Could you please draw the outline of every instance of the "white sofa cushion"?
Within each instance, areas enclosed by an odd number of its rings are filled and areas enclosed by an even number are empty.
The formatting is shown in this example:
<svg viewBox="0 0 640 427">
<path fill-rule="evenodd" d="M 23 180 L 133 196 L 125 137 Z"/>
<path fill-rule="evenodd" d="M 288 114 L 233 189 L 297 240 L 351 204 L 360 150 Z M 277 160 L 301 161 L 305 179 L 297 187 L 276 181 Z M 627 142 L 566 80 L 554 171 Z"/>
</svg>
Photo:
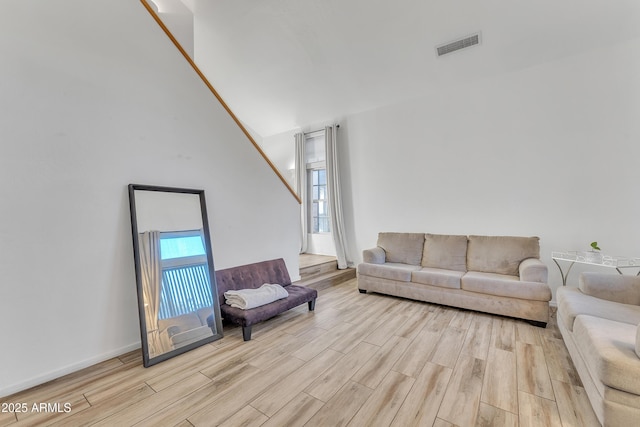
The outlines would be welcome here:
<svg viewBox="0 0 640 427">
<path fill-rule="evenodd" d="M 523 282 L 516 276 L 512 276 L 492 273 L 488 273 L 469 271 L 461 278 L 461 287 L 463 290 L 485 294 L 499 296 L 539 301 L 549 301 L 551 298 L 551 291 L 548 285 L 544 283 L 534 282 Z"/>
<path fill-rule="evenodd" d="M 431 268 L 425 267 L 418 271 L 413 271 L 411 281 L 413 282 L 447 288 L 460 289 L 461 287 L 461 279 L 464 274 L 464 272 L 459 271 L 447 270 L 436 268 Z"/>
<path fill-rule="evenodd" d="M 420 265 L 424 243 L 424 233 L 399 233 L 383 232 L 378 235 L 377 247 L 378 246 L 385 250 L 385 261 L 388 263 L 401 263 L 413 265 Z"/>
<path fill-rule="evenodd" d="M 579 289 L 585 294 L 593 296 L 598 298 L 621 303 L 635 305 L 640 305 L 640 277 L 635 276 L 597 272 L 582 272 L 579 277 Z"/>
<path fill-rule="evenodd" d="M 358 273 L 370 276 L 398 281 L 408 282 L 411 281 L 411 275 L 413 271 L 420 270 L 421 267 L 413 265 L 398 263 L 372 264 L 363 263 L 358 266 Z"/>
<path fill-rule="evenodd" d="M 186 330 L 170 336 L 173 347 L 176 348 L 213 336 L 212 329 L 207 326 L 202 326 L 192 329 Z"/>
<path fill-rule="evenodd" d="M 562 313 L 562 318 L 565 323 L 564 327 L 570 331 L 574 331 L 574 320 L 578 315 L 583 314 L 604 318 L 605 319 L 637 325 L 640 321 L 640 306 L 618 303 L 598 298 L 582 293 L 579 289 L 572 287 L 559 287 L 556 292 L 556 296 L 558 307 L 558 311 Z"/>
<path fill-rule="evenodd" d="M 520 263 L 527 258 L 539 258 L 539 237 L 491 236 L 469 236 L 468 240 L 467 259 L 467 271 L 473 271 L 502 274 L 514 276 L 518 276 Z"/>
<path fill-rule="evenodd" d="M 194 329 L 199 328 L 202 324 L 198 316 L 195 312 L 190 312 L 185 314 L 174 317 L 162 319 L 158 320 L 158 328 L 161 333 L 170 328 L 172 328 L 172 333 L 174 334 L 185 331 Z"/>
<path fill-rule="evenodd" d="M 422 266 L 427 267 L 466 272 L 467 240 L 467 235 L 448 235 L 426 234 L 422 259 Z"/>
<path fill-rule="evenodd" d="M 574 323 L 574 335 L 576 344 L 592 377 L 599 379 L 605 386 L 635 394 L 640 394 L 640 359 L 635 352 L 635 345 L 637 330 L 637 326 L 629 324 L 587 315 L 578 315 Z"/>
<path fill-rule="evenodd" d="M 209 322 L 213 323 L 213 308 L 212 306 L 210 307 L 204 307 L 197 310 L 196 311 L 197 314 L 203 326 L 209 326 Z"/>
</svg>

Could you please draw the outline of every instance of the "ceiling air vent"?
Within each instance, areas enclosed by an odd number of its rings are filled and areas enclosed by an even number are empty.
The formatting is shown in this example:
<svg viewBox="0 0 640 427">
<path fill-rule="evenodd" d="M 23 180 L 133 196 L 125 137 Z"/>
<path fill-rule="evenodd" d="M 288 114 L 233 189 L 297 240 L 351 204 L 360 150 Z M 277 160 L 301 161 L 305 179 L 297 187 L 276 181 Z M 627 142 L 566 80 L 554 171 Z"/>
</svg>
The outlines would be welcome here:
<svg viewBox="0 0 640 427">
<path fill-rule="evenodd" d="M 446 54 L 450 53 L 479 44 L 480 42 L 480 33 L 477 33 L 470 36 L 451 42 L 436 47 L 438 57 Z"/>
</svg>

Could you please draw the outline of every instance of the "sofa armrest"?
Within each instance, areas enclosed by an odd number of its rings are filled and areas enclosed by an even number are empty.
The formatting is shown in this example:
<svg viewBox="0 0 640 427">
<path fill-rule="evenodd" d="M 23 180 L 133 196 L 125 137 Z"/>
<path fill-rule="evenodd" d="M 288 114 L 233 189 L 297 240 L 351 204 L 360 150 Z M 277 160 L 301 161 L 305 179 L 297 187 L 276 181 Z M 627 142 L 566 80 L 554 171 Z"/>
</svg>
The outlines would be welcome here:
<svg viewBox="0 0 640 427">
<path fill-rule="evenodd" d="M 640 305 L 640 277 L 608 273 L 590 272 L 582 272 L 579 278 L 579 289 L 585 294 L 598 298 L 620 303 L 635 305 Z"/>
<path fill-rule="evenodd" d="M 520 263 L 519 268 L 519 276 L 521 281 L 537 282 L 544 283 L 548 283 L 548 269 L 546 265 L 539 259 L 535 258 L 527 258 Z"/>
<path fill-rule="evenodd" d="M 385 250 L 380 247 L 375 247 L 375 248 L 363 250 L 363 261 L 366 263 L 381 264 L 385 264 L 386 255 Z"/>
<path fill-rule="evenodd" d="M 181 330 L 178 326 L 171 326 L 166 329 L 167 336 L 168 334 L 169 338 L 178 334 L 182 331 Z"/>
</svg>

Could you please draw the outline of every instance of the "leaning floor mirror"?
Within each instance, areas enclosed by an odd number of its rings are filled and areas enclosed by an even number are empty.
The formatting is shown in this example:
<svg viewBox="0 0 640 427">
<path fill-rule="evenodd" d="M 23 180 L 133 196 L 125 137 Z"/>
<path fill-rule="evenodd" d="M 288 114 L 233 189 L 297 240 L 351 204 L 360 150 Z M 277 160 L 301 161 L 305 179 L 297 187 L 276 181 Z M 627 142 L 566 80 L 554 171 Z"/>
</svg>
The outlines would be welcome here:
<svg viewBox="0 0 640 427">
<path fill-rule="evenodd" d="M 129 184 L 129 195 L 136 278 L 144 367 L 150 366 L 222 337 L 222 325 L 216 287 L 215 274 L 204 192 L 200 190 Z"/>
</svg>

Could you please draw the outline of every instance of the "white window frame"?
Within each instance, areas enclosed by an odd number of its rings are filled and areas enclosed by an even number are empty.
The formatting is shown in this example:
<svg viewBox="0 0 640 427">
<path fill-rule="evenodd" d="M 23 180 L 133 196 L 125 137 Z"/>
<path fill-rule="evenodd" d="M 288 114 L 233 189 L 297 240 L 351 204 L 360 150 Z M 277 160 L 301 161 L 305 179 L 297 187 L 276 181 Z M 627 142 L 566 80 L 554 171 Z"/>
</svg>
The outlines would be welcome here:
<svg viewBox="0 0 640 427">
<path fill-rule="evenodd" d="M 326 217 L 328 221 L 328 225 L 329 231 L 314 231 L 314 216 L 313 205 L 317 200 L 313 198 L 313 186 L 312 171 L 326 170 L 326 161 L 307 163 L 307 170 L 308 202 L 308 213 L 307 217 L 308 229 L 310 234 L 330 234 L 331 232 L 329 202 L 328 198 L 326 199 L 318 199 L 326 202 L 327 209 L 327 213 Z"/>
</svg>

